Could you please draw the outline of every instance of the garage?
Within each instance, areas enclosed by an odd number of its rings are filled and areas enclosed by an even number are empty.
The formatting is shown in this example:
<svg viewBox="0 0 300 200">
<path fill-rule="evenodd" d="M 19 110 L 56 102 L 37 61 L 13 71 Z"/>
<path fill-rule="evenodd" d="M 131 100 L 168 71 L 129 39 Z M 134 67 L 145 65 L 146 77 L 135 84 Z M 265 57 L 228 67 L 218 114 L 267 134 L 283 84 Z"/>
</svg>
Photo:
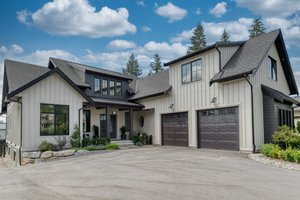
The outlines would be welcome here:
<svg viewBox="0 0 300 200">
<path fill-rule="evenodd" d="M 166 114 L 162 115 L 162 145 L 177 146 L 189 147 L 188 146 L 188 113 L 186 112 L 181 112 L 183 113 L 178 113 Z"/>
<path fill-rule="evenodd" d="M 228 108 L 224 108 L 198 111 L 198 144 L 199 148 L 219 149 L 226 150 L 234 150 L 239 151 L 239 122 L 238 107 L 230 107 Z"/>
</svg>

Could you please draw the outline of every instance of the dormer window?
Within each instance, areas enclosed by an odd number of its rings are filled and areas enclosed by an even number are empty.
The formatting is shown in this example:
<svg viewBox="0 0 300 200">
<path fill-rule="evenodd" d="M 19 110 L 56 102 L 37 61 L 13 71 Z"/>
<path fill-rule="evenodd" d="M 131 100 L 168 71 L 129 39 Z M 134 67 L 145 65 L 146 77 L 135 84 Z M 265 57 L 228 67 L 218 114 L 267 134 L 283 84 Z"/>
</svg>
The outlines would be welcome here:
<svg viewBox="0 0 300 200">
<path fill-rule="evenodd" d="M 100 79 L 99 78 L 95 78 L 94 81 L 94 92 L 96 93 L 100 93 Z"/>
<path fill-rule="evenodd" d="M 275 81 L 277 81 L 277 65 L 276 60 L 272 58 L 269 55 L 268 60 L 268 74 L 269 78 Z"/>
<path fill-rule="evenodd" d="M 200 58 L 199 60 L 193 61 L 189 63 L 183 64 L 182 67 L 182 83 L 187 83 L 201 80 L 202 78 L 202 61 Z"/>
</svg>

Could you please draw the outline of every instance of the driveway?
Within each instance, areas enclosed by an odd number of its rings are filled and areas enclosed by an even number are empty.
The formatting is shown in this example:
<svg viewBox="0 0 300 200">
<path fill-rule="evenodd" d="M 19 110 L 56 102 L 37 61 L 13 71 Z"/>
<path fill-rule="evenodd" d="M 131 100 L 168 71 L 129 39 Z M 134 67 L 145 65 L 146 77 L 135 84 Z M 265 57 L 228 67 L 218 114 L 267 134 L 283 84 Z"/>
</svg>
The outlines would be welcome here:
<svg viewBox="0 0 300 200">
<path fill-rule="evenodd" d="M 204 199 L 249 200 L 267 199 L 278 200 L 286 199 L 293 200 L 299 199 L 300 193 L 300 172 L 277 168 L 259 163 L 248 159 L 246 154 L 231 152 L 200 150 L 194 150 L 186 148 L 162 147 L 133 149 L 109 152 L 45 163 L 41 163 L 12 169 L 0 169 L 0 199 L 45 200 L 52 199 L 61 200 L 78 199 L 117 200 L 121 199 L 136 200 L 148 199 L 153 200 L 159 200 L 163 199 L 170 200 Z"/>
</svg>

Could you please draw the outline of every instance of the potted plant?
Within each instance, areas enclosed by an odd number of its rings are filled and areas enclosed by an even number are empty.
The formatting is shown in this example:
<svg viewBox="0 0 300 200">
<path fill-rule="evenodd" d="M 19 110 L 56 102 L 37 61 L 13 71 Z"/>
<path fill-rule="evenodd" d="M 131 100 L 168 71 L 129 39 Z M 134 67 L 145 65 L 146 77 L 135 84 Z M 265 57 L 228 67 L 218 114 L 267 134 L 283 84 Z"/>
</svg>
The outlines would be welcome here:
<svg viewBox="0 0 300 200">
<path fill-rule="evenodd" d="M 124 126 L 123 125 L 120 129 L 121 135 L 121 139 L 124 140 L 126 139 L 126 127 Z"/>
</svg>

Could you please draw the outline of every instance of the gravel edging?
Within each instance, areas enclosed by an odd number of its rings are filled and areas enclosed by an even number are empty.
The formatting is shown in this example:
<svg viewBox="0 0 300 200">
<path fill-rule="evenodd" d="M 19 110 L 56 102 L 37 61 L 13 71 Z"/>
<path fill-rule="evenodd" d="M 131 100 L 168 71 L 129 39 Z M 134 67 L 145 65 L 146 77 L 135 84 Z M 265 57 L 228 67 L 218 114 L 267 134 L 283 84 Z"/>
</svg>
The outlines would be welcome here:
<svg viewBox="0 0 300 200">
<path fill-rule="evenodd" d="M 280 168 L 288 169 L 293 170 L 300 171 L 300 164 L 286 161 L 283 160 L 270 158 L 262 154 L 249 154 L 248 157 L 249 159 L 265 164 Z"/>
</svg>

